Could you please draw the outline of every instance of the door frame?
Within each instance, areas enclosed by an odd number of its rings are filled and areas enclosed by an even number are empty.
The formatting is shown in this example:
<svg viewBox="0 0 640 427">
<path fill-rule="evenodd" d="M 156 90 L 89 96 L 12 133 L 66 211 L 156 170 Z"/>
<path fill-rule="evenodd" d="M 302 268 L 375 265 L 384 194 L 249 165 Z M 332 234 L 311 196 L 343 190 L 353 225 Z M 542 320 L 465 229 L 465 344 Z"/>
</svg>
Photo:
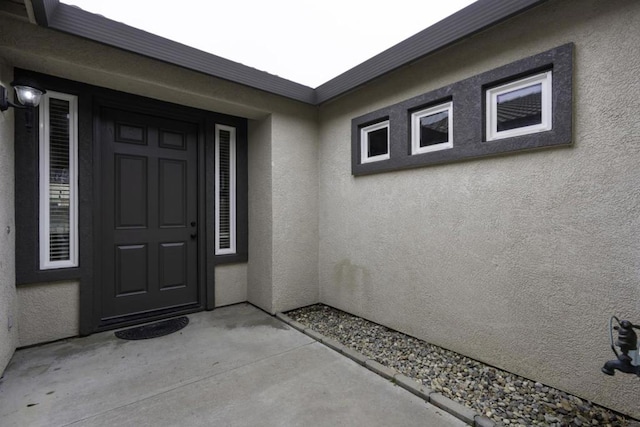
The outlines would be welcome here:
<svg viewBox="0 0 640 427">
<path fill-rule="evenodd" d="M 90 306 L 93 332 L 111 329 L 183 314 L 191 313 L 215 307 L 214 274 L 207 276 L 206 197 L 205 156 L 207 115 L 204 111 L 126 94 L 120 94 L 116 97 L 102 95 L 93 97 L 93 195 L 93 223 L 94 227 L 93 256 L 93 267 L 92 300 L 90 304 L 83 303 L 82 297 L 80 311 Z M 101 193 L 103 175 L 102 170 L 103 162 L 101 154 L 100 139 L 100 109 L 107 107 L 148 115 L 192 123 L 197 126 L 197 141 L 196 158 L 197 169 L 197 233 L 200 237 L 197 242 L 197 263 L 198 303 L 181 309 L 167 309 L 155 311 L 153 315 L 136 314 L 106 321 L 101 320 L 101 292 L 104 274 L 109 273 L 102 270 L 102 248 L 100 244 L 103 219 L 103 200 Z"/>
<path fill-rule="evenodd" d="M 101 278 L 99 251 L 96 251 L 100 220 L 100 151 L 97 146 L 97 106 L 102 104 L 128 108 L 145 114 L 162 115 L 198 125 L 197 155 L 198 173 L 198 282 L 203 293 L 198 310 L 212 310 L 215 306 L 215 268 L 219 265 L 248 262 L 248 119 L 180 105 L 28 70 L 14 68 L 14 78 L 26 77 L 35 79 L 47 89 L 77 96 L 78 103 L 79 263 L 79 267 L 44 270 L 39 269 L 39 138 L 37 129 L 26 128 L 24 114 L 15 114 L 16 246 L 16 286 L 74 281 L 79 283 L 79 301 L 72 301 L 70 307 L 79 306 L 79 335 L 85 336 L 99 331 L 126 325 L 99 325 L 96 290 Z M 215 143 L 215 123 L 236 127 L 237 158 L 237 254 L 215 255 L 214 217 Z M 32 120 L 38 121 L 37 109 Z M 177 314 L 173 312 L 166 317 Z"/>
</svg>

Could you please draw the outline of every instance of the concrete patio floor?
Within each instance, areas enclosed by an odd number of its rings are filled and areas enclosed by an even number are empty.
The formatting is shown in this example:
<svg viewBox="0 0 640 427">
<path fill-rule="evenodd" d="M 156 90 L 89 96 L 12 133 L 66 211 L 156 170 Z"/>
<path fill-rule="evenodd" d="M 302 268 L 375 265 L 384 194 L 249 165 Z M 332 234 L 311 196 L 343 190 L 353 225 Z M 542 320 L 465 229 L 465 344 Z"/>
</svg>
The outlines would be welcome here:
<svg viewBox="0 0 640 427">
<path fill-rule="evenodd" d="M 107 332 L 16 351 L 0 382 L 0 425 L 5 426 L 287 426 L 460 426 L 464 423 L 272 317 L 251 305 L 243 304 L 190 315 L 190 325 L 181 331 L 164 337 L 139 341 L 124 341 Z"/>
</svg>

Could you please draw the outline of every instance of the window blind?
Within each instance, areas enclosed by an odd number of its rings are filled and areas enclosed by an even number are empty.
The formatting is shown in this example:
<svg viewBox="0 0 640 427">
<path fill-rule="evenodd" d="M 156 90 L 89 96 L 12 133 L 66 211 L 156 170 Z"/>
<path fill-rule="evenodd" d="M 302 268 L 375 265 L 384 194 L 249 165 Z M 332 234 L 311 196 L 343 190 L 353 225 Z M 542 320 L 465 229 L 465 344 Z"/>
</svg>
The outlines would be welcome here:
<svg viewBox="0 0 640 427">
<path fill-rule="evenodd" d="M 77 96 L 48 91 L 40 105 L 39 126 L 40 156 L 40 269 L 48 269 L 78 267 L 77 197 Z"/>
<path fill-rule="evenodd" d="M 223 125 L 216 125 L 215 156 L 216 160 L 215 165 L 215 255 L 236 254 L 236 153 L 235 128 Z"/>
<path fill-rule="evenodd" d="M 70 155 L 70 140 L 69 101 L 52 98 L 49 104 L 49 247 L 49 261 L 70 260 L 70 207 L 70 181 L 69 177 Z"/>
<path fill-rule="evenodd" d="M 231 247 L 230 230 L 230 151 L 230 132 L 226 130 L 220 130 L 219 135 L 219 168 L 218 172 L 219 176 L 219 191 L 218 202 L 220 214 L 219 215 L 219 228 L 218 232 L 220 249 L 228 249 Z"/>
</svg>

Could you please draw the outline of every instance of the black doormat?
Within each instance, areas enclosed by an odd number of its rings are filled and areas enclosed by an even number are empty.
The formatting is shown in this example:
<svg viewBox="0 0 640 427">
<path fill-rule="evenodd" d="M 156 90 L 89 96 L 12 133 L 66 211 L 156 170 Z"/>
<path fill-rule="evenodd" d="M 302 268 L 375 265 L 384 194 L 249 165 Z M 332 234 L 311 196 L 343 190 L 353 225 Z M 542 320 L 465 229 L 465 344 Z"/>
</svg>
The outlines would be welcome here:
<svg viewBox="0 0 640 427">
<path fill-rule="evenodd" d="M 115 332 L 116 337 L 127 340 L 136 340 L 149 339 L 164 336 L 180 330 L 189 324 L 189 319 L 185 316 L 177 318 L 171 319 L 156 322 L 149 324 Z"/>
</svg>

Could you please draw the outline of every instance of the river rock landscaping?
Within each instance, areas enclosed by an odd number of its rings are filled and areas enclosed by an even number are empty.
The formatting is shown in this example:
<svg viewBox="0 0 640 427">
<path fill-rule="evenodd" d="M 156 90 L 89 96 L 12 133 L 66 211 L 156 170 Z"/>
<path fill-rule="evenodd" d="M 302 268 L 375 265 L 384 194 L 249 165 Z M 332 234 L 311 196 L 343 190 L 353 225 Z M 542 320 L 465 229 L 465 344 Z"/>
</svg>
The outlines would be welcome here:
<svg viewBox="0 0 640 427">
<path fill-rule="evenodd" d="M 380 325 L 322 304 L 318 304 L 287 312 L 287 316 L 309 328 L 401 373 L 495 421 L 497 425 L 522 426 L 538 425 L 545 426 L 634 426 L 640 425 L 618 414 L 572 395 L 485 364 Z"/>
</svg>

